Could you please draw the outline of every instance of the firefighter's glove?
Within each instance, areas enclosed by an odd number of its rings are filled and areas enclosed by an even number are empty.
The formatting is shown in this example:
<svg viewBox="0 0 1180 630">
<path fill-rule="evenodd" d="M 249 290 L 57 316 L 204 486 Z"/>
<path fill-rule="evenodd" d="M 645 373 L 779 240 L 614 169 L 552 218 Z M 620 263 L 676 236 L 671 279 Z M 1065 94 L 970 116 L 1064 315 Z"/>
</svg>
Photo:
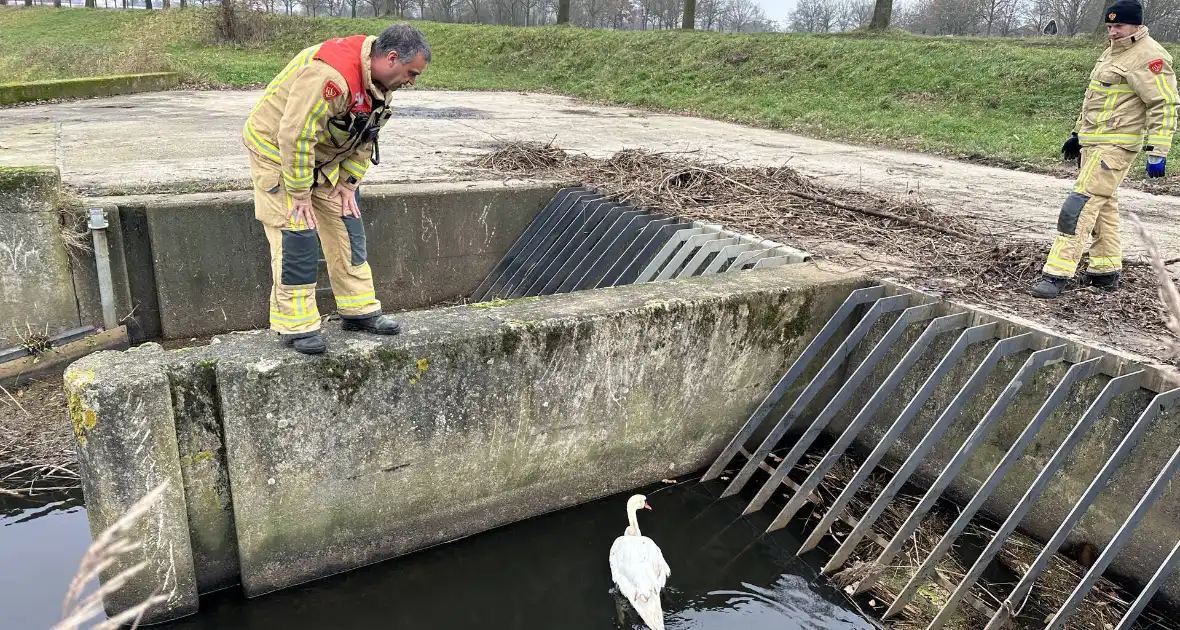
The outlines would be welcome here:
<svg viewBox="0 0 1180 630">
<path fill-rule="evenodd" d="M 1073 133 L 1070 138 L 1066 141 L 1062 147 L 1063 160 L 1075 160 L 1080 168 L 1081 163 L 1081 145 L 1077 134 Z"/>
<path fill-rule="evenodd" d="M 1146 173 L 1149 178 L 1155 178 L 1164 177 L 1165 174 L 1166 158 L 1158 156 L 1148 156 L 1147 160 Z"/>
</svg>

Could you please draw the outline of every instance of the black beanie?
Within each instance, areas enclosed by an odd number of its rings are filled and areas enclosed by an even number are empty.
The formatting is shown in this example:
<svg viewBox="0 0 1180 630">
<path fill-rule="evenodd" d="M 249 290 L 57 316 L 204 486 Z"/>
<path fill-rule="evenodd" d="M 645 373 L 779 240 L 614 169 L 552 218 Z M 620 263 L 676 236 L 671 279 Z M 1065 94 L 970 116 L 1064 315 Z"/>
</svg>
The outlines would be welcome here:
<svg viewBox="0 0 1180 630">
<path fill-rule="evenodd" d="M 1139 1 L 1135 0 L 1117 0 L 1106 10 L 1105 23 L 1121 23 L 1131 25 L 1142 25 L 1142 7 Z"/>
</svg>

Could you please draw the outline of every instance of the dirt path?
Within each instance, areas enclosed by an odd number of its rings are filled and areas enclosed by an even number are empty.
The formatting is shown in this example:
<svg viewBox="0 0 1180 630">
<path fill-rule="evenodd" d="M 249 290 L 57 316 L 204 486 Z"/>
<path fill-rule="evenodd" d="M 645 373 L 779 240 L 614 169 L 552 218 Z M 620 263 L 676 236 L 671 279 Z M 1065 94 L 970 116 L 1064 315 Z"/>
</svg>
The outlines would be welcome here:
<svg viewBox="0 0 1180 630">
<path fill-rule="evenodd" d="M 1059 206 L 1071 187 L 1070 180 L 897 151 L 865 148 L 721 122 L 624 108 L 592 106 L 566 97 L 518 93 L 410 91 L 395 96 L 401 112 L 382 135 L 382 163 L 369 170 L 368 182 L 392 182 L 474 178 L 465 163 L 500 140 L 552 141 L 563 148 L 603 158 L 625 148 L 694 153 L 696 158 L 749 166 L 787 164 L 828 184 L 864 189 L 895 196 L 917 196 L 941 210 L 979 221 L 993 231 L 1050 239 Z M 249 168 L 238 136 L 244 119 L 259 93 L 246 91 L 210 92 L 177 91 L 0 110 L 0 165 L 59 164 L 67 183 L 85 189 L 124 189 L 148 186 L 229 186 L 246 181 Z M 1160 240 L 1165 256 L 1180 256 L 1180 198 L 1153 195 L 1130 189 L 1122 191 L 1123 208 L 1140 214 Z M 1126 230 L 1125 243 L 1135 252 L 1136 239 Z"/>
</svg>

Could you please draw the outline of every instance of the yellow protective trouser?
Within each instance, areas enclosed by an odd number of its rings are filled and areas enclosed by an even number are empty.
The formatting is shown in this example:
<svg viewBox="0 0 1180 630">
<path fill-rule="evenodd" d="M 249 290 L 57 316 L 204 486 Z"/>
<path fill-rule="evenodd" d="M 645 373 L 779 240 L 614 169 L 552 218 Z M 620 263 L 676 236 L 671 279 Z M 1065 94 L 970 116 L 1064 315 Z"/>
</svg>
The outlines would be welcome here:
<svg viewBox="0 0 1180 630">
<path fill-rule="evenodd" d="M 361 218 L 343 217 L 340 197 L 330 197 L 331 188 L 312 188 L 312 201 L 317 224 L 316 230 L 289 217 L 291 202 L 281 181 L 281 172 L 278 165 L 250 154 L 255 203 L 255 216 L 263 225 L 270 245 L 272 277 L 269 311 L 270 329 L 284 335 L 317 331 L 321 324 L 321 316 L 316 303 L 316 287 L 318 276 L 319 252 L 322 247 L 338 313 L 346 318 L 370 315 L 381 310 L 380 302 L 376 300 L 371 271 L 366 258 L 366 241 Z"/>
<path fill-rule="evenodd" d="M 1058 233 L 1043 269 L 1043 274 L 1063 278 L 1072 278 L 1088 242 L 1093 235 L 1087 273 L 1097 275 L 1117 273 L 1121 270 L 1121 245 L 1120 241 L 1117 190 L 1134 161 L 1137 153 L 1115 146 L 1082 148 L 1082 164 L 1074 190 L 1063 204 L 1058 219 Z"/>
</svg>

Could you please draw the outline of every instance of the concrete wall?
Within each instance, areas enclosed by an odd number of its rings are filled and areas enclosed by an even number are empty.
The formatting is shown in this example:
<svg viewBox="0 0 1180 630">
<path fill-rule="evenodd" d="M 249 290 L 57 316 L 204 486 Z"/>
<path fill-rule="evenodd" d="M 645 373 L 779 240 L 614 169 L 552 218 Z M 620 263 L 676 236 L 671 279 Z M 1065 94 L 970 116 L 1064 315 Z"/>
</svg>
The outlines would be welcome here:
<svg viewBox="0 0 1180 630">
<path fill-rule="evenodd" d="M 270 286 L 269 254 L 262 226 L 254 219 L 252 196 L 247 192 L 163 196 L 117 197 L 104 200 L 132 219 L 124 225 L 124 245 L 128 256 L 150 257 L 153 276 L 125 280 L 134 290 L 155 298 L 141 301 L 140 327 L 172 340 L 266 327 Z M 554 184 L 508 185 L 500 182 L 456 184 L 362 186 L 362 208 L 377 296 L 387 311 L 419 308 L 468 295 L 479 283 L 559 188 Z M 335 311 L 326 271 L 321 264 L 319 302 L 322 314 Z M 133 243 L 132 228 L 145 225 L 148 242 Z"/>
<path fill-rule="evenodd" d="M 598 290 L 492 305 L 461 306 L 407 313 L 404 333 L 391 339 L 344 333 L 329 326 L 330 354 L 316 358 L 296 355 L 267 334 L 243 333 L 217 337 L 210 346 L 174 352 L 155 349 L 91 355 L 70 367 L 67 384 L 84 463 L 84 489 L 96 529 L 162 476 L 184 489 L 182 501 L 172 497 L 145 521 L 145 538 L 168 541 L 167 555 L 157 544 L 142 551 L 153 565 L 175 569 L 182 593 L 152 620 L 187 614 L 196 607 L 196 595 L 240 580 L 247 595 L 256 595 L 399 555 L 508 523 L 700 469 L 709 463 L 848 293 L 866 280 L 820 271 L 809 264 L 777 269 Z M 131 590 L 149 589 L 170 574 L 150 571 Z M 178 549 L 192 562 L 189 574 L 172 554 Z M 141 441 L 152 447 L 135 454 Z"/>
<path fill-rule="evenodd" d="M 250 192 L 93 198 L 79 200 L 74 209 L 102 208 L 110 225 L 107 231 L 117 314 L 133 341 L 158 338 L 183 339 L 267 326 L 267 300 L 270 288 L 269 252 L 261 226 L 254 218 Z M 369 243 L 369 261 L 374 273 L 377 295 L 388 312 L 419 308 L 465 297 L 475 288 L 560 187 L 552 183 L 463 182 L 438 184 L 364 186 L 361 205 Z M 0 169 L 0 295 L 0 330 L 11 332 L 13 323 L 42 330 L 48 322 L 51 334 L 82 325 L 102 326 L 102 313 L 93 253 L 77 252 L 68 257 L 60 237 L 57 198 L 59 190 L 56 169 Z M 335 307 L 326 272 L 321 263 L 319 303 L 323 314 L 334 313 Z M 85 229 L 85 219 L 79 215 L 79 226 Z"/>
<path fill-rule="evenodd" d="M 180 75 L 176 73 L 148 73 L 144 74 L 121 75 L 60 80 L 0 84 L 0 106 L 53 99 L 92 98 L 150 91 L 160 91 L 167 90 L 178 85 L 180 81 Z"/>
<path fill-rule="evenodd" d="M 68 254 L 60 237 L 59 218 L 56 207 L 59 184 L 58 169 L 50 167 L 0 167 L 0 340 L 0 347 L 12 347 L 20 342 L 15 330 L 26 332 L 26 324 L 35 332 L 54 334 L 79 325 L 76 302 Z"/>
</svg>

